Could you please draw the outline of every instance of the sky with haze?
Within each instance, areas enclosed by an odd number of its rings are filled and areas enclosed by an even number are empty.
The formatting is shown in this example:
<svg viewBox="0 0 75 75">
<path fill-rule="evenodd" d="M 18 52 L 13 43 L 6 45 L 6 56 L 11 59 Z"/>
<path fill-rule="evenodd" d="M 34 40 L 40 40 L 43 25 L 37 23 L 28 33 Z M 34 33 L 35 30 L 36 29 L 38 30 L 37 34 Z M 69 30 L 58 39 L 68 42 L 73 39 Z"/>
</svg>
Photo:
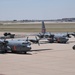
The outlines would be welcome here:
<svg viewBox="0 0 75 75">
<path fill-rule="evenodd" d="M 16 19 L 17 20 L 24 20 L 22 19 L 26 20 L 26 19 L 30 20 L 34 19 L 32 20 L 47 20 L 54 19 L 69 18 L 75 18 L 75 0 L 0 0 L 0 20 L 12 20 Z"/>
</svg>

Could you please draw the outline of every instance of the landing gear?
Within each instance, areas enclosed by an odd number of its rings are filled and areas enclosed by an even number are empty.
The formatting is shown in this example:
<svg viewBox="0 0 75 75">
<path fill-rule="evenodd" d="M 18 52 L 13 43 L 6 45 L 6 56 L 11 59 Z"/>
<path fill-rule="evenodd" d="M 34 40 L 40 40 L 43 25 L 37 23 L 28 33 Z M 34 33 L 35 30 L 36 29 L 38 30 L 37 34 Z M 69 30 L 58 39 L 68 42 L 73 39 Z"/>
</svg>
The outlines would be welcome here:
<svg viewBox="0 0 75 75">
<path fill-rule="evenodd" d="M 27 54 L 27 51 L 13 51 L 13 50 L 10 52 L 14 53 L 25 54 Z"/>
<path fill-rule="evenodd" d="M 27 54 L 26 50 L 24 53 L 25 54 Z"/>
<path fill-rule="evenodd" d="M 54 40 L 49 40 L 49 43 L 54 43 Z"/>
<path fill-rule="evenodd" d="M 7 53 L 7 50 L 0 50 L 1 55 L 2 54 Z"/>
<path fill-rule="evenodd" d="M 50 38 L 48 39 L 49 43 L 54 43 L 54 39 Z"/>
</svg>

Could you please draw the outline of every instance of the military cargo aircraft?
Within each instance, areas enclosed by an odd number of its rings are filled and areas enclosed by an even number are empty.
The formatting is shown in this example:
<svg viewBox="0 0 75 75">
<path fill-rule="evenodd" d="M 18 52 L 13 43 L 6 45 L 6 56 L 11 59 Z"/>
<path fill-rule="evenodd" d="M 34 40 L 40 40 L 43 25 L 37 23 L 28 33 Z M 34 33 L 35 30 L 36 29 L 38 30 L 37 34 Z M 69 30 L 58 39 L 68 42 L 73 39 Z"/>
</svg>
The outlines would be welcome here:
<svg viewBox="0 0 75 75">
<path fill-rule="evenodd" d="M 74 33 L 67 33 L 69 32 L 65 33 L 56 33 L 46 32 L 46 30 L 45 25 L 43 20 L 42 23 L 42 28 L 41 33 L 40 33 L 36 35 L 40 38 L 38 39 L 46 39 L 51 43 L 57 42 L 58 43 L 65 43 L 70 39 L 67 39 L 72 37 L 69 35 L 75 35 Z"/>
<path fill-rule="evenodd" d="M 30 47 L 31 43 L 27 41 L 24 41 L 20 40 L 22 41 L 14 39 L 13 40 L 11 39 L 5 39 L 7 40 L 2 39 L 4 40 L 0 39 L 0 53 L 5 53 L 9 51 L 14 52 L 21 52 L 22 54 L 22 52 L 26 54 L 28 50 L 29 52 L 31 49 L 31 45 Z"/>
<path fill-rule="evenodd" d="M 28 39 L 28 36 L 27 39 L 24 39 L 24 40 L 19 40 L 19 39 L 0 39 L 0 53 L 7 53 L 7 52 L 19 52 L 19 53 L 25 53 L 26 54 L 29 51 L 31 50 L 31 42 L 33 43 L 39 44 L 39 40 L 37 38 L 36 39 Z M 30 41 L 31 41 L 31 42 Z"/>
</svg>

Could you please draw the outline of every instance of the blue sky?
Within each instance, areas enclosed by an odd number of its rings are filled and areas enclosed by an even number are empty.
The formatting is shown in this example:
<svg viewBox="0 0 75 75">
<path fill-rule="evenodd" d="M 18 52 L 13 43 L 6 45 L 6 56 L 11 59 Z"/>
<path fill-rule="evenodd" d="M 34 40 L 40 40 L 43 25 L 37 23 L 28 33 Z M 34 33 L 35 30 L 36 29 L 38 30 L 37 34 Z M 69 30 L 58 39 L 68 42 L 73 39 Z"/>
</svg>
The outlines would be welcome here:
<svg viewBox="0 0 75 75">
<path fill-rule="evenodd" d="M 51 19 L 55 19 L 66 18 L 75 17 L 75 0 L 0 0 L 0 20 L 12 20 L 17 19 L 18 20 L 29 19 L 33 20 L 31 19 L 40 19 L 42 20 L 47 19 L 45 20 Z"/>
</svg>

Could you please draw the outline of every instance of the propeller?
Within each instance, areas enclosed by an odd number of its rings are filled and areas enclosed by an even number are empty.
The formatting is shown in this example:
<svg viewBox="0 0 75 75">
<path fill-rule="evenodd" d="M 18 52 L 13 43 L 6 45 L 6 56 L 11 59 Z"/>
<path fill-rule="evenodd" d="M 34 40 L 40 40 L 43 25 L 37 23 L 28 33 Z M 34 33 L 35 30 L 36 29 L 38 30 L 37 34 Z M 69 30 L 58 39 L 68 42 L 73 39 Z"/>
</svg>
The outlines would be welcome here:
<svg viewBox="0 0 75 75">
<path fill-rule="evenodd" d="M 35 35 L 36 40 L 36 44 L 37 42 L 40 47 L 39 38 L 38 40 L 36 36 Z"/>
<path fill-rule="evenodd" d="M 44 37 L 44 34 L 40 33 L 37 35 L 40 39 Z"/>
<path fill-rule="evenodd" d="M 40 45 L 39 42 L 39 38 L 38 40 L 36 36 L 34 37 L 37 39 L 28 39 L 28 41 L 29 41 L 36 44 Z"/>
<path fill-rule="evenodd" d="M 9 33 L 4 33 L 4 36 L 7 36 L 8 34 Z"/>
<path fill-rule="evenodd" d="M 75 32 L 73 32 L 72 35 L 73 36 L 75 37 Z"/>
<path fill-rule="evenodd" d="M 27 37 L 26 42 L 27 40 L 27 44 L 31 45 L 32 44 L 28 41 L 30 41 L 28 38 L 30 37 Z"/>
<path fill-rule="evenodd" d="M 30 37 L 27 37 L 26 41 L 30 41 L 27 39 Z"/>
<path fill-rule="evenodd" d="M 53 38 L 52 39 L 54 38 L 54 34 L 51 34 L 51 32 L 49 38 Z"/>
<path fill-rule="evenodd" d="M 67 37 L 70 38 L 72 37 L 70 35 L 67 31 Z"/>
</svg>

